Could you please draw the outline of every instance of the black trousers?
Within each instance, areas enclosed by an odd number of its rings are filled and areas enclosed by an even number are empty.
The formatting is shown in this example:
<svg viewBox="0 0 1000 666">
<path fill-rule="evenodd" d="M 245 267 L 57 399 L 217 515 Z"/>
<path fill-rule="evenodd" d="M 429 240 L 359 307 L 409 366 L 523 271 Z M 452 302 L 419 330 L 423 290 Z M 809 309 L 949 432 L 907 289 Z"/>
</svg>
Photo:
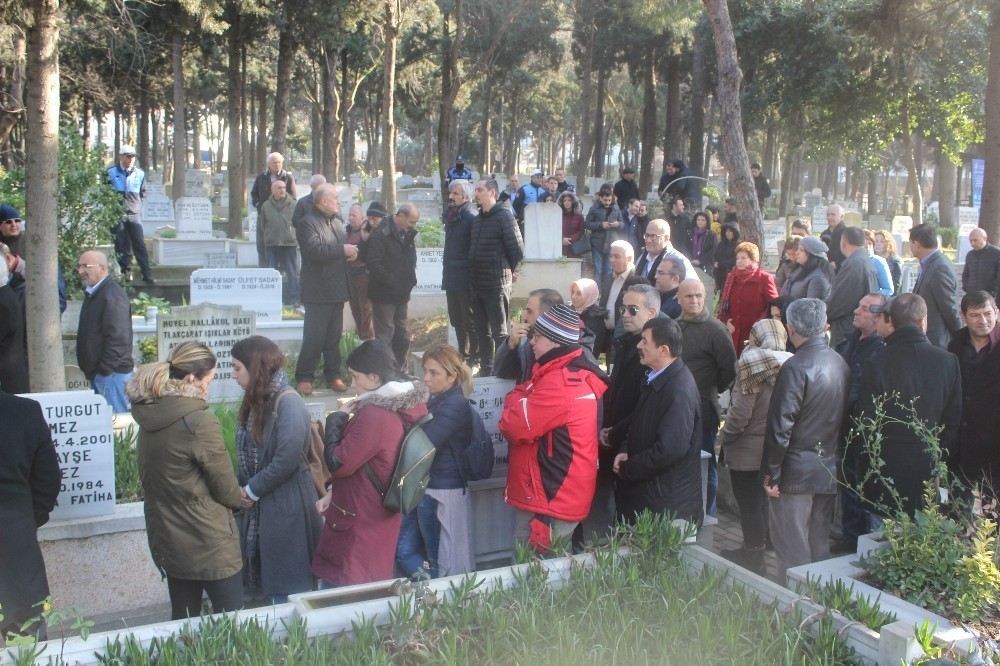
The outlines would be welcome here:
<svg viewBox="0 0 1000 666">
<path fill-rule="evenodd" d="M 768 532 L 766 495 L 763 488 L 761 477 L 759 471 L 740 471 L 730 470 L 731 485 L 739 510 L 741 527 L 743 534 L 744 547 L 751 549 L 762 548 L 765 544 Z"/>
<path fill-rule="evenodd" d="M 467 359 L 477 357 L 478 341 L 473 317 L 471 288 L 466 285 L 460 288 L 454 288 L 446 290 L 448 316 L 451 324 L 455 330 L 458 350 L 463 357 Z"/>
<path fill-rule="evenodd" d="M 341 358 L 340 347 L 343 325 L 344 302 L 337 303 L 304 303 L 305 313 L 302 344 L 295 372 L 296 381 L 313 381 L 321 353 L 324 360 L 324 376 L 328 382 L 340 377 Z"/>
<path fill-rule="evenodd" d="M 234 611 L 240 609 L 243 604 L 243 575 L 241 571 L 229 577 L 218 580 L 187 580 L 168 576 L 167 581 L 172 610 L 172 620 L 178 620 L 201 615 L 203 594 L 207 592 L 214 613 Z"/>
<path fill-rule="evenodd" d="M 372 302 L 372 308 L 375 338 L 381 340 L 392 349 L 398 370 L 406 370 L 406 359 L 410 342 L 407 326 L 407 319 L 408 303 L 395 304 L 391 303 L 378 303 Z"/>
<path fill-rule="evenodd" d="M 123 274 L 128 272 L 134 255 L 144 278 L 151 277 L 150 267 L 147 250 L 145 245 L 142 225 L 138 222 L 125 219 L 120 224 L 113 228 L 115 253 L 118 262 Z"/>
<path fill-rule="evenodd" d="M 496 347 L 507 333 L 507 321 L 509 314 L 509 290 L 502 290 L 485 292 L 472 290 L 472 308 L 474 315 L 474 327 L 479 339 L 480 374 L 484 375 L 491 374 Z"/>
</svg>

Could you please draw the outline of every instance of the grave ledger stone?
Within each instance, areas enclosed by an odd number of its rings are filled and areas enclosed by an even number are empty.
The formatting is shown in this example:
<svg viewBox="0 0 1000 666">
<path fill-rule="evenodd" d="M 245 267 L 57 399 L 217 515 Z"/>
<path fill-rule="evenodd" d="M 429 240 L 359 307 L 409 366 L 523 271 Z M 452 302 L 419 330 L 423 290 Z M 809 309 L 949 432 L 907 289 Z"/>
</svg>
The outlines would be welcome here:
<svg viewBox="0 0 1000 666">
<path fill-rule="evenodd" d="M 190 277 L 190 300 L 192 305 L 207 303 L 218 305 L 232 305 L 245 307 L 255 312 L 257 321 L 282 321 L 282 276 L 278 271 L 268 268 L 207 268 L 193 271 Z"/>
<path fill-rule="evenodd" d="M 175 201 L 175 216 L 177 235 L 177 239 L 204 239 L 209 240 L 213 239 L 212 228 L 212 203 L 207 197 L 189 197 L 185 196 Z"/>
<path fill-rule="evenodd" d="M 234 401 L 242 397 L 242 390 L 233 378 L 231 352 L 233 345 L 241 339 L 254 335 L 256 330 L 256 314 L 236 306 L 220 306 L 204 303 L 199 305 L 174 307 L 169 314 L 159 314 L 157 321 L 158 360 L 165 361 L 172 348 L 185 341 L 198 341 L 207 345 L 217 357 L 216 377 L 209 387 L 209 400 L 216 402 L 226 400 Z"/>
<path fill-rule="evenodd" d="M 505 397 L 513 388 L 516 383 L 512 380 L 502 379 L 494 377 L 482 377 L 474 379 L 473 389 L 469 398 L 474 408 L 482 419 L 486 430 L 493 442 L 495 457 L 493 477 L 500 478 L 505 477 L 508 464 L 508 443 L 499 430 L 499 421 L 502 414 Z"/>
<path fill-rule="evenodd" d="M 38 402 L 49 426 L 61 468 L 62 482 L 57 505 L 51 514 L 51 520 L 68 520 L 110 514 L 114 512 L 116 492 L 115 486 L 114 441 L 112 426 L 112 410 L 102 396 L 86 391 L 67 391 L 27 394 L 23 396 Z"/>
</svg>

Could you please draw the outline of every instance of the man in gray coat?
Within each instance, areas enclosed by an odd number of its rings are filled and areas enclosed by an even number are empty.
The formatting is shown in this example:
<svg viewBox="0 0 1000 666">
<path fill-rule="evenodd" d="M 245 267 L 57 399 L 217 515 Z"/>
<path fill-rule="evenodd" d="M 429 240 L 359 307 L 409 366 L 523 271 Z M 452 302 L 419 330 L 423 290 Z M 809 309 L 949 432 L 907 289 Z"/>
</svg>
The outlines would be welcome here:
<svg viewBox="0 0 1000 666">
<path fill-rule="evenodd" d="M 924 299 L 927 309 L 927 320 L 926 335 L 931 344 L 943 349 L 947 348 L 952 336 L 963 327 L 959 314 L 957 281 L 953 266 L 938 248 L 936 228 L 928 224 L 914 226 L 910 231 L 909 238 L 912 254 L 920 260 L 920 274 L 912 291 Z"/>
<path fill-rule="evenodd" d="M 866 247 L 866 242 L 862 229 L 855 227 L 846 227 L 840 238 L 840 249 L 844 258 L 838 267 L 827 303 L 827 315 L 831 333 L 830 346 L 834 347 L 854 331 L 853 322 L 854 312 L 858 303 L 866 294 L 878 291 L 877 277 Z"/>
<path fill-rule="evenodd" d="M 783 365 L 777 377 L 768 412 L 761 472 L 768 501 L 770 536 L 779 560 L 778 571 L 779 582 L 783 581 L 786 568 L 828 558 L 829 554 L 829 536 L 837 490 L 836 477 L 837 444 L 848 393 L 850 371 L 843 359 L 827 344 L 824 334 L 826 326 L 826 305 L 818 299 L 804 298 L 789 304 L 786 314 L 789 337 L 796 349 L 795 355 Z"/>
</svg>

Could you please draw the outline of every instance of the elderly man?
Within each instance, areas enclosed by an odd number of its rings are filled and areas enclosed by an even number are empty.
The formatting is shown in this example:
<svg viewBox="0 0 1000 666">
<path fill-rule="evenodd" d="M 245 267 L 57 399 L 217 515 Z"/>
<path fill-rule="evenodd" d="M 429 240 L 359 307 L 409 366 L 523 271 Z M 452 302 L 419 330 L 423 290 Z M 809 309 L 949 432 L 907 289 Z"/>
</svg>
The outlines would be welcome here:
<svg viewBox="0 0 1000 666">
<path fill-rule="evenodd" d="M 965 257 L 965 264 L 962 275 L 963 290 L 968 294 L 977 291 L 986 291 L 996 298 L 1000 289 L 1000 249 L 995 245 L 989 243 L 986 231 L 981 228 L 974 228 L 969 235 L 969 241 L 972 248 Z"/>
<path fill-rule="evenodd" d="M 1000 432 L 1000 410 L 996 409 L 996 396 L 1000 394 L 1000 326 L 997 326 L 998 311 L 994 297 L 986 291 L 968 292 L 961 301 L 962 316 L 966 326 L 957 333 L 948 349 L 958 357 L 961 371 L 963 403 L 962 418 L 959 431 L 957 457 L 953 461 L 965 483 L 983 485 L 983 490 L 994 497 L 1000 490 L 1000 451 L 997 447 L 997 437 Z"/>
<path fill-rule="evenodd" d="M 296 239 L 292 223 L 294 203 L 291 197 L 287 195 L 285 181 L 277 180 L 271 184 L 272 196 L 261 205 L 257 227 L 257 243 L 265 247 L 265 265 L 285 274 L 288 297 L 292 305 L 299 305 L 300 298 L 299 271 Z"/>
<path fill-rule="evenodd" d="M 297 227 L 301 220 L 313 210 L 313 200 L 316 189 L 327 182 L 325 176 L 321 174 L 314 174 L 310 179 L 309 185 L 310 187 L 310 192 L 297 200 L 293 211 L 292 222 L 293 226 Z"/>
<path fill-rule="evenodd" d="M 829 249 L 828 257 L 831 264 L 839 271 L 841 264 L 845 258 L 841 249 L 840 239 L 847 227 L 844 218 L 844 211 L 841 205 L 834 204 L 828 207 L 826 213 L 826 217 L 828 228 L 821 233 L 820 239 L 826 244 Z"/>
<path fill-rule="evenodd" d="M 271 185 L 276 180 L 285 181 L 287 193 L 294 199 L 296 197 L 295 180 L 291 173 L 283 169 L 284 158 L 279 152 L 272 152 L 267 159 L 267 169 L 256 177 L 251 190 L 251 201 L 254 208 L 259 212 L 260 208 L 271 194 Z"/>
<path fill-rule="evenodd" d="M 97 394 L 103 395 L 115 413 L 129 412 L 130 407 L 124 390 L 133 373 L 132 342 L 133 337 L 130 302 L 125 292 L 108 274 L 108 261 L 103 253 L 96 251 L 87 251 L 80 256 L 77 266 L 77 271 L 85 287 L 85 299 L 80 313 L 76 347 L 78 364 Z"/>
<path fill-rule="evenodd" d="M 865 236 L 861 228 L 849 227 L 840 236 L 840 250 L 843 258 L 839 264 L 827 303 L 827 314 L 831 334 L 830 345 L 836 347 L 853 329 L 854 311 L 860 299 L 866 294 L 878 291 L 878 280 L 867 249 Z"/>
<path fill-rule="evenodd" d="M 621 443 L 613 462 L 613 472 L 617 475 L 616 506 L 620 519 L 631 523 L 640 512 L 670 513 L 674 518 L 700 524 L 703 518 L 703 506 L 700 481 L 701 421 L 698 390 L 693 377 L 683 360 L 683 335 L 677 322 L 670 319 L 653 318 L 643 326 L 638 347 L 640 361 L 649 371 L 643 383 L 637 404 L 631 414 L 612 429 L 611 438 L 612 444 Z M 619 441 L 619 433 L 624 433 L 624 439 Z"/>
<path fill-rule="evenodd" d="M 343 326 L 343 306 L 349 299 L 349 281 L 346 263 L 358 258 L 358 246 L 347 242 L 343 219 L 340 215 L 340 201 L 335 186 L 325 183 L 314 191 L 314 208 L 300 223 L 295 231 L 302 257 L 302 273 L 301 296 L 305 311 L 302 345 L 295 372 L 298 391 L 304 395 L 312 395 L 315 372 L 321 353 L 324 359 L 324 373 L 328 387 L 341 393 L 347 388 L 340 374 L 341 359 L 340 342 Z"/>
<path fill-rule="evenodd" d="M 361 340 L 367 340 L 374 337 L 372 306 L 368 296 L 368 270 L 363 258 L 363 246 L 369 237 L 371 228 L 360 205 L 354 203 L 350 208 L 348 214 L 347 243 L 359 246 L 358 258 L 347 263 L 350 286 L 350 310 L 355 323 L 357 334 Z"/>
<path fill-rule="evenodd" d="M 456 179 L 448 185 L 450 204 L 445 216 L 445 238 L 443 254 L 443 266 L 442 287 L 446 295 L 449 320 L 455 331 L 458 350 L 469 365 L 478 362 L 478 338 L 473 324 L 472 294 L 470 283 L 469 252 L 472 229 L 479 214 L 472 202 L 473 186 L 468 180 Z"/>
<path fill-rule="evenodd" d="M 654 278 L 654 285 L 661 297 L 661 312 L 672 319 L 677 319 L 682 314 L 681 306 L 677 298 L 678 290 L 681 282 L 685 280 L 687 276 L 683 263 L 673 256 L 665 256 L 658 266 Z"/>
<path fill-rule="evenodd" d="M 632 245 L 628 241 L 622 240 L 612 242 L 609 254 L 610 274 L 601 282 L 599 306 L 606 312 L 605 321 L 605 327 L 607 331 L 607 339 L 612 340 L 621 332 L 621 315 L 620 310 L 625 289 L 629 283 L 640 283 L 642 279 L 634 277 L 634 257 Z"/>
<path fill-rule="evenodd" d="M 557 183 L 557 194 L 560 194 L 565 191 L 575 192 L 575 187 L 566 181 L 565 169 L 561 167 L 557 167 L 553 175 Z"/>
<path fill-rule="evenodd" d="M 390 221 L 385 222 L 373 231 L 366 244 L 366 261 L 369 272 L 369 283 L 368 296 L 372 303 L 375 337 L 383 342 L 393 350 L 398 369 L 404 369 L 410 341 L 407 326 L 407 311 L 412 289 L 416 284 L 416 251 L 414 242 L 419 215 L 418 209 L 412 203 L 403 203 Z"/>
<path fill-rule="evenodd" d="M 720 393 L 728 389 L 735 379 L 736 355 L 731 336 L 726 325 L 711 315 L 706 305 L 706 291 L 703 283 L 698 278 L 689 278 L 680 283 L 677 296 L 682 311 L 679 322 L 683 335 L 683 351 L 682 358 L 694 377 L 699 392 L 702 421 L 702 450 L 710 454 L 706 503 L 706 514 L 716 516 L 716 495 L 718 483 L 715 455 L 715 445 L 721 419 Z"/>
<path fill-rule="evenodd" d="M 113 230 L 116 257 L 123 275 L 129 276 L 133 255 L 138 263 L 145 283 L 154 284 L 152 276 L 141 223 L 142 209 L 142 201 L 146 193 L 145 173 L 135 165 L 136 151 L 134 147 L 124 144 L 119 151 L 118 162 L 107 170 L 107 178 L 112 188 L 122 196 L 124 208 L 123 216 Z"/>
<path fill-rule="evenodd" d="M 928 224 L 921 224 L 910 229 L 909 238 L 912 254 L 919 259 L 920 272 L 912 292 L 919 295 L 924 299 L 927 310 L 926 338 L 933 344 L 942 349 L 947 348 L 952 336 L 962 327 L 959 315 L 957 281 L 952 262 L 939 250 L 936 229 Z"/>
<path fill-rule="evenodd" d="M 522 313 L 521 322 L 511 322 L 509 335 L 503 338 L 498 346 L 492 366 L 495 376 L 506 379 L 515 379 L 519 384 L 530 378 L 534 364 L 534 356 L 529 343 L 531 328 L 539 315 L 549 310 L 556 305 L 565 303 L 562 297 L 555 289 L 542 288 L 531 291 Z"/>
<path fill-rule="evenodd" d="M 824 333 L 826 328 L 826 305 L 818 299 L 804 298 L 791 303 L 786 312 L 789 337 L 796 349 L 794 356 L 784 363 L 777 377 L 767 417 L 761 472 L 765 491 L 768 496 L 770 536 L 779 560 L 778 575 L 782 583 L 787 568 L 828 558 L 829 554 L 829 537 L 836 497 L 836 449 L 847 397 L 849 370 L 842 358 L 828 346 Z"/>
<path fill-rule="evenodd" d="M 644 236 L 645 247 L 636 262 L 636 274 L 644 278 L 652 285 L 655 279 L 656 269 L 664 256 L 671 255 L 675 257 L 684 264 L 685 275 L 697 275 L 691 262 L 671 244 L 671 232 L 668 223 L 662 219 L 653 219 L 646 225 Z"/>
<path fill-rule="evenodd" d="M 530 343 L 536 360 L 536 365 L 529 380 L 518 385 L 506 396 L 499 429 L 510 442 L 508 473 L 505 499 L 515 510 L 514 540 L 528 543 L 540 552 L 549 551 L 553 535 L 569 539 L 578 523 L 588 515 L 596 485 L 599 400 L 607 389 L 605 373 L 586 357 L 578 341 L 582 324 L 576 312 L 566 304 L 559 304 L 538 316 L 532 328 Z"/>
</svg>

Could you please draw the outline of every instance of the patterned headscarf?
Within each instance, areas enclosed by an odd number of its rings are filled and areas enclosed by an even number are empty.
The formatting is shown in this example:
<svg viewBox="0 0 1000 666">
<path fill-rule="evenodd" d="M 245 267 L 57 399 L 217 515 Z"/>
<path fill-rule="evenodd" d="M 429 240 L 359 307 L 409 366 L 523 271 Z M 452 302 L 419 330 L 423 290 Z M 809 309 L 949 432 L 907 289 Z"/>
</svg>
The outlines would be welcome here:
<svg viewBox="0 0 1000 666">
<path fill-rule="evenodd" d="M 737 385 L 743 394 L 755 393 L 764 382 L 773 385 L 782 364 L 791 355 L 786 351 L 787 333 L 781 322 L 770 318 L 757 321 L 752 327 L 748 341 L 737 363 Z"/>
</svg>

